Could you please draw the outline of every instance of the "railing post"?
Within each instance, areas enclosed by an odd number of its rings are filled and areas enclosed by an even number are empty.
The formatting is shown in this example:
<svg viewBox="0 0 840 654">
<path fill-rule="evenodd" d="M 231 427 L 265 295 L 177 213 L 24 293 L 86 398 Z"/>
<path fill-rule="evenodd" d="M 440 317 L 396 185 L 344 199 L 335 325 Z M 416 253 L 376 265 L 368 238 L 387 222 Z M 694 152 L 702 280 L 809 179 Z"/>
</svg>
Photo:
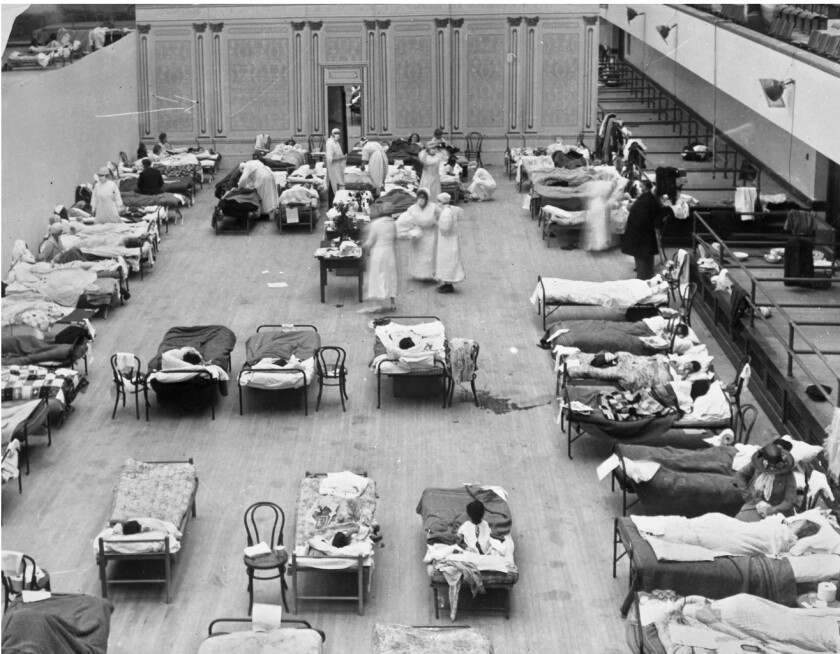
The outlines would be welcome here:
<svg viewBox="0 0 840 654">
<path fill-rule="evenodd" d="M 795 335 L 794 323 L 792 322 L 788 324 L 789 332 L 789 349 L 787 355 L 787 376 L 792 376 L 793 358 L 794 341 Z"/>
</svg>

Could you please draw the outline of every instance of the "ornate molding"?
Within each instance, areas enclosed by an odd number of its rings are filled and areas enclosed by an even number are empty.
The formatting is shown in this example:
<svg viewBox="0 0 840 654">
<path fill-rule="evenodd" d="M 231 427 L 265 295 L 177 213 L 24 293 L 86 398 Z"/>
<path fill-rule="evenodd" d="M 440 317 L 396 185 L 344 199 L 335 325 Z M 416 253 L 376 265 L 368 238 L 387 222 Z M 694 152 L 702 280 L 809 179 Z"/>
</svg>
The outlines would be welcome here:
<svg viewBox="0 0 840 654">
<path fill-rule="evenodd" d="M 462 27 L 464 23 L 464 18 L 459 18 L 457 19 L 451 19 L 451 25 L 453 28 L 458 29 L 462 28 Z"/>
<path fill-rule="evenodd" d="M 525 17 L 525 21 L 527 26 L 533 27 L 537 25 L 539 23 L 540 17 L 536 16 L 538 17 Z"/>
<path fill-rule="evenodd" d="M 196 32 L 200 33 L 201 32 L 205 32 L 208 24 L 206 22 L 202 23 L 193 23 L 193 28 Z"/>
<path fill-rule="evenodd" d="M 520 25 L 524 17 L 520 16 L 518 17 L 508 17 L 507 20 L 510 26 L 514 27 Z"/>
<path fill-rule="evenodd" d="M 290 23 L 293 30 L 294 31 L 301 31 L 305 28 L 306 24 L 306 21 L 301 21 L 297 22 L 293 21 Z"/>
<path fill-rule="evenodd" d="M 391 20 L 376 20 L 376 24 L 378 28 L 384 30 L 389 28 L 391 23 Z"/>
<path fill-rule="evenodd" d="M 374 20 L 364 20 L 363 22 L 367 31 L 372 31 L 376 29 L 376 21 Z"/>
<path fill-rule="evenodd" d="M 139 33 L 142 34 L 147 34 L 149 33 L 151 28 L 151 24 L 137 24 L 136 27 Z"/>
<path fill-rule="evenodd" d="M 210 23 L 209 25 L 211 32 L 219 33 L 223 31 L 224 25 L 223 21 L 218 23 Z"/>
<path fill-rule="evenodd" d="M 437 28 L 444 28 L 448 26 L 451 19 L 447 18 L 439 19 L 435 18 L 435 24 Z"/>
<path fill-rule="evenodd" d="M 311 30 L 316 31 L 320 30 L 323 26 L 323 21 L 308 21 L 309 26 Z"/>
<path fill-rule="evenodd" d="M 587 25 L 594 25 L 598 23 L 599 17 L 597 16 L 583 16 L 584 23 Z"/>
</svg>

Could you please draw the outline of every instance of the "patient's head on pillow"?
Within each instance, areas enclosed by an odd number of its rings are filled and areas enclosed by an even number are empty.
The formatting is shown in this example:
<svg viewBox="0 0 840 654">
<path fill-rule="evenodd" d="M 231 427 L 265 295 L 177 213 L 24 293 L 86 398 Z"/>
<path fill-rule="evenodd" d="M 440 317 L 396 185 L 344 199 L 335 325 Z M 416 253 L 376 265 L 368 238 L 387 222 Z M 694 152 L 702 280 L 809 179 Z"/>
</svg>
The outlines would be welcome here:
<svg viewBox="0 0 840 654">
<path fill-rule="evenodd" d="M 286 366 L 288 364 L 288 360 L 284 358 L 280 357 L 273 360 L 272 363 L 275 365 L 282 367 Z"/>
<path fill-rule="evenodd" d="M 406 350 L 411 348 L 415 346 L 415 342 L 409 337 L 404 337 L 399 341 L 398 345 L 400 349 Z"/>
<path fill-rule="evenodd" d="M 795 520 L 791 526 L 791 530 L 797 538 L 799 540 L 812 536 L 818 533 L 821 528 L 819 524 L 813 521 L 805 519 L 807 520 Z"/>
<path fill-rule="evenodd" d="M 682 376 L 686 376 L 695 373 L 699 372 L 703 369 L 699 361 L 691 360 L 678 364 L 677 368 L 677 372 Z"/>
<path fill-rule="evenodd" d="M 341 548 L 345 547 L 350 544 L 350 540 L 346 533 L 342 532 L 337 532 L 334 536 L 332 542 L 332 546 L 336 548 Z"/>
<path fill-rule="evenodd" d="M 139 522 L 135 520 L 130 520 L 123 523 L 122 528 L 124 535 L 131 535 L 139 533 L 143 530 Z"/>
<path fill-rule="evenodd" d="M 202 365 L 202 359 L 198 351 L 194 350 L 189 350 L 184 353 L 183 357 L 183 361 L 190 364 L 195 365 Z"/>
<path fill-rule="evenodd" d="M 485 506 L 481 501 L 476 499 L 469 503 L 466 508 L 467 514 L 471 522 L 477 525 L 483 520 L 485 513 Z"/>
</svg>

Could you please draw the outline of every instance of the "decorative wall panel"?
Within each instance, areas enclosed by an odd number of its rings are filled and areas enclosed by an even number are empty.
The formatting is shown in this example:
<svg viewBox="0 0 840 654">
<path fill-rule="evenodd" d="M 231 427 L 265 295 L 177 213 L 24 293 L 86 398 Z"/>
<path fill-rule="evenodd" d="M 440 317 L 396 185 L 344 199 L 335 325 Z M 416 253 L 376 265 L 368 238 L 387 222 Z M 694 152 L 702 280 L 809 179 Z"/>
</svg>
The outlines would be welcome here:
<svg viewBox="0 0 840 654">
<path fill-rule="evenodd" d="M 339 37 L 327 36 L 325 40 L 325 61 L 332 63 L 357 62 L 363 60 L 363 42 L 361 37 Z"/>
<path fill-rule="evenodd" d="M 173 108 L 187 105 L 173 96 L 180 96 L 192 99 L 193 90 L 192 67 L 192 45 L 190 40 L 185 39 L 181 41 L 156 41 L 154 45 L 155 67 L 154 109 L 170 109 L 156 112 L 157 132 L 193 132 L 193 113 Z"/>
<path fill-rule="evenodd" d="M 580 33 L 542 34 L 542 125 L 547 126 L 575 126 L 579 123 L 580 103 L 579 95 L 580 61 Z"/>
<path fill-rule="evenodd" d="M 410 36 L 402 35 L 394 41 L 396 76 L 396 127 L 409 129 L 432 128 L 432 111 L 433 107 L 432 86 L 431 49 L 432 45 L 431 36 Z"/>
<path fill-rule="evenodd" d="M 229 116 L 230 130 L 256 132 L 274 130 L 291 131 L 290 110 L 289 39 L 228 39 Z"/>
<path fill-rule="evenodd" d="M 504 101 L 505 34 L 481 34 L 467 33 L 467 82 L 468 92 L 467 121 L 470 127 L 486 127 L 504 129 Z"/>
</svg>

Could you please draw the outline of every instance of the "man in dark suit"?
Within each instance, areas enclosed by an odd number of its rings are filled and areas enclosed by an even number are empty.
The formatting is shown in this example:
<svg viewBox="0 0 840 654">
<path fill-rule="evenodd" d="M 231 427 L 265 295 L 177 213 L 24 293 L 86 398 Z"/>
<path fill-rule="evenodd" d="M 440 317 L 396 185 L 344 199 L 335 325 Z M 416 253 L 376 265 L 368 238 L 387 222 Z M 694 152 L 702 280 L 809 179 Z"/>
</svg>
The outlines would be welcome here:
<svg viewBox="0 0 840 654">
<path fill-rule="evenodd" d="M 654 277 L 654 261 L 658 248 L 656 236 L 656 229 L 661 229 L 663 222 L 663 212 L 659 201 L 653 191 L 653 185 L 648 179 L 643 179 L 641 183 L 644 189 L 632 205 L 630 209 L 625 231 L 621 240 L 621 252 L 635 258 L 637 278 L 646 280 Z"/>
<path fill-rule="evenodd" d="M 149 195 L 157 195 L 163 193 L 164 189 L 164 182 L 162 174 L 159 170 L 151 166 L 151 161 L 147 158 L 142 159 L 143 170 L 139 175 L 136 190 L 137 193 Z"/>
</svg>

